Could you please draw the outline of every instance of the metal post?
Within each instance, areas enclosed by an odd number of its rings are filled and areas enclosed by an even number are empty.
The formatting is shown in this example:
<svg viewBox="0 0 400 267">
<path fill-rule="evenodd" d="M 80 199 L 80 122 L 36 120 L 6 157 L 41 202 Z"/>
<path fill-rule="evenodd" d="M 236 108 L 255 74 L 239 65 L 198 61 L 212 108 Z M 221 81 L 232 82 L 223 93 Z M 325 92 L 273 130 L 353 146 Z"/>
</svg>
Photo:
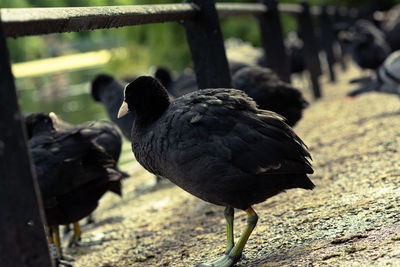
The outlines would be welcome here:
<svg viewBox="0 0 400 267">
<path fill-rule="evenodd" d="M 217 12 L 215 8 L 215 4 L 214 0 L 187 0 L 186 2 L 194 4 L 198 10 L 198 14 L 196 18 L 192 20 L 186 20 L 183 22 L 194 65 L 194 69 L 196 74 L 198 86 L 202 89 L 207 88 L 231 88 L 232 84 L 222 36 Z"/>
<path fill-rule="evenodd" d="M 299 27 L 299 34 L 302 39 L 304 43 L 304 57 L 306 66 L 310 73 L 311 80 L 313 89 L 313 94 L 316 99 L 321 97 L 321 93 L 319 81 L 318 77 L 322 74 L 319 59 L 319 50 L 318 41 L 314 31 L 312 20 L 308 3 L 302 2 L 301 4 L 303 11 L 297 16 Z"/>
<path fill-rule="evenodd" d="M 267 6 L 267 13 L 259 18 L 260 27 L 264 50 L 265 51 L 267 66 L 268 67 L 276 71 L 283 81 L 290 82 L 290 77 L 289 60 L 287 55 L 285 49 L 283 38 L 282 27 L 279 13 L 276 0 L 261 0 L 262 3 Z"/>
<path fill-rule="evenodd" d="M 0 19 L 0 174 L 0 204 L 1 208 L 0 219 L 2 226 L 0 233 L 0 266 L 43 267 L 53 266 L 50 259 L 44 231 L 43 216 L 41 200 L 36 178 L 34 170 L 27 145 L 26 136 L 24 132 L 22 119 L 18 104 L 14 82 L 11 70 L 3 27 Z"/>
<path fill-rule="evenodd" d="M 334 40 L 334 36 L 332 24 L 327 12 L 327 6 L 322 4 L 321 8 L 321 12 L 319 17 L 320 25 L 320 36 L 322 48 L 323 48 L 326 54 L 330 78 L 330 82 L 335 82 L 336 80 L 334 69 L 335 60 L 333 48 Z"/>
</svg>

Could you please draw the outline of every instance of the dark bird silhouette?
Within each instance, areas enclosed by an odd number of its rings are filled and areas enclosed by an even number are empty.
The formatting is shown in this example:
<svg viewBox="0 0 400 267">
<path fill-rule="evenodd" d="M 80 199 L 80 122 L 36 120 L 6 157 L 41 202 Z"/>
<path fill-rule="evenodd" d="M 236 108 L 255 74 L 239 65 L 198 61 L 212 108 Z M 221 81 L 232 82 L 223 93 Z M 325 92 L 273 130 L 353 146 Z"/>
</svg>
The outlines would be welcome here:
<svg viewBox="0 0 400 267">
<path fill-rule="evenodd" d="M 115 160 L 100 146 L 93 141 L 102 133 L 98 128 L 79 128 L 68 131 L 55 131 L 51 117 L 45 114 L 40 113 L 27 116 L 25 122 L 29 138 L 29 143 L 42 197 L 49 235 L 49 245 L 55 249 L 53 256 L 58 261 L 64 259 L 61 248 L 58 226 L 77 222 L 92 213 L 97 206 L 99 200 L 105 192 L 110 191 L 121 196 L 121 181 L 124 175 L 117 170 Z"/>
<path fill-rule="evenodd" d="M 384 62 L 380 68 L 370 77 L 364 79 L 360 79 L 359 82 L 361 84 L 359 88 L 348 93 L 347 96 L 351 98 L 355 97 L 361 94 L 369 92 L 379 92 L 383 93 L 394 94 L 400 96 L 400 50 L 399 50 L 390 54 L 390 55 Z"/>
<path fill-rule="evenodd" d="M 233 87 L 242 90 L 255 100 L 260 108 L 276 112 L 286 118 L 289 125 L 293 127 L 302 116 L 302 111 L 308 106 L 308 102 L 303 98 L 301 92 L 293 87 L 289 84 L 281 81 L 278 75 L 270 69 L 256 66 L 250 66 L 244 63 L 238 62 L 231 62 L 230 65 L 233 74 Z M 179 77 L 177 82 L 172 81 L 171 77 L 168 70 L 164 68 L 159 68 L 155 73 L 155 77 L 163 84 L 169 85 L 165 88 L 175 97 L 179 97 L 185 94 L 198 90 L 194 72 L 189 76 L 187 72 Z"/>
<path fill-rule="evenodd" d="M 91 121 L 78 125 L 74 125 L 59 119 L 55 113 L 51 112 L 49 115 L 52 120 L 54 128 L 59 132 L 67 132 L 86 129 L 96 130 L 98 133 L 97 135 L 93 135 L 93 139 L 91 141 L 103 148 L 105 152 L 109 154 L 113 158 L 115 162 L 118 162 L 121 153 L 122 145 L 122 136 L 121 132 L 117 126 L 113 122 L 107 121 Z M 130 176 L 126 174 L 126 177 Z"/>
<path fill-rule="evenodd" d="M 165 88 L 167 88 L 169 94 L 173 97 L 178 97 L 187 93 L 194 92 L 192 91 L 198 90 L 197 79 L 196 81 L 196 76 L 193 70 L 189 68 L 185 69 L 176 79 L 173 79 L 171 71 L 164 67 L 158 67 L 154 73 L 154 77 L 158 79 Z"/>
<path fill-rule="evenodd" d="M 132 123 L 134 119 L 133 114 L 127 115 L 126 117 L 119 119 L 117 117 L 118 110 L 123 100 L 123 93 L 124 85 L 110 76 L 105 74 L 101 74 L 96 76 L 91 85 L 91 93 L 94 100 L 101 103 L 105 108 L 109 119 L 117 125 L 125 137 L 129 140 L 130 136 Z"/>
<path fill-rule="evenodd" d="M 167 68 L 163 67 L 158 67 L 154 73 L 154 77 L 158 79 L 172 97 L 179 97 L 185 94 L 198 90 L 197 79 L 196 81 L 196 76 L 193 70 L 189 68 L 185 69 L 176 79 L 173 79 L 171 73 Z M 235 61 L 231 60 L 233 61 L 229 61 L 229 66 L 231 74 L 233 76 L 236 72 L 245 67 L 250 66 L 249 64 L 241 61 Z"/>
<path fill-rule="evenodd" d="M 303 97 L 300 91 L 289 84 L 281 80 L 277 74 L 270 69 L 254 66 L 241 68 L 233 77 L 233 87 L 242 90 L 247 93 L 246 94 L 254 99 L 258 105 L 259 108 L 275 112 L 287 119 L 287 123 L 291 126 L 293 126 L 301 119 L 303 110 L 308 106 L 308 102 Z"/>
<path fill-rule="evenodd" d="M 92 96 L 96 101 L 101 102 L 104 106 L 107 112 L 109 119 L 118 126 L 124 136 L 130 141 L 131 128 L 133 124 L 134 118 L 134 114 L 132 113 L 127 115 L 122 118 L 118 118 L 117 116 L 119 108 L 124 98 L 124 85 L 110 76 L 105 74 L 100 74 L 92 81 L 91 92 Z M 161 182 L 162 178 L 157 176 L 156 181 L 157 184 Z"/>
<path fill-rule="evenodd" d="M 372 23 L 366 20 L 358 20 L 353 27 L 352 27 L 348 36 L 349 50 L 353 59 L 361 68 L 366 69 L 371 69 L 375 70 L 381 65 L 390 52 L 390 48 L 385 39 L 385 34 Z"/>
<path fill-rule="evenodd" d="M 306 174 L 313 173 L 309 160 L 310 154 L 302 141 L 284 121 L 282 117 L 275 113 L 257 108 L 257 104 L 242 91 L 234 89 L 206 89 L 187 94 L 170 102 L 166 89 L 154 77 L 138 77 L 125 88 L 125 100 L 119 112 L 119 117 L 131 111 L 135 114 L 135 121 L 132 130 L 132 149 L 139 163 L 149 171 L 167 178 L 188 192 L 208 202 L 226 207 L 225 212 L 227 223 L 227 247 L 225 255 L 219 259 L 198 266 L 233 266 L 240 258 L 244 247 L 258 220 L 257 215 L 251 206 L 288 189 L 295 188 L 313 189 L 314 185 Z M 242 209 L 248 214 L 247 227 L 235 245 L 233 237 L 234 208 Z"/>
</svg>

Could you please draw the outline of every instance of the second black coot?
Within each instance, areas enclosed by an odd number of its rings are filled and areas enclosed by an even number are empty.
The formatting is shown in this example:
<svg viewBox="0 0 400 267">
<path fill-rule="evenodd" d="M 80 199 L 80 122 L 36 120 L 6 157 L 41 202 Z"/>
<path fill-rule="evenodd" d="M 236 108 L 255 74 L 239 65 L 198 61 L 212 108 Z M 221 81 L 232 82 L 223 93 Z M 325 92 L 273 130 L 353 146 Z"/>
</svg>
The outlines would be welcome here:
<svg viewBox="0 0 400 267">
<path fill-rule="evenodd" d="M 57 246 L 59 251 L 56 255 L 57 260 L 62 259 L 61 249 L 59 239 L 58 226 L 77 222 L 92 213 L 97 206 L 99 200 L 105 192 L 110 191 L 121 196 L 121 181 L 125 175 L 116 169 L 116 161 L 100 146 L 93 141 L 102 132 L 97 129 L 86 128 L 58 131 L 54 128 L 52 119 L 46 114 L 41 113 L 28 115 L 25 120 L 29 138 L 29 143 L 41 193 L 49 232 L 54 232 L 55 236 L 49 235 L 49 243 Z"/>
<path fill-rule="evenodd" d="M 377 69 L 383 62 L 390 52 L 390 48 L 385 39 L 385 34 L 372 23 L 366 20 L 358 20 L 355 24 L 350 31 L 350 43 L 349 47 L 350 52 L 353 59 L 361 68 L 366 69 Z"/>
<path fill-rule="evenodd" d="M 282 117 L 275 113 L 257 108 L 257 104 L 242 91 L 234 89 L 206 89 L 187 94 L 170 102 L 166 89 L 153 77 L 139 77 L 125 88 L 125 101 L 121 107 L 119 117 L 132 111 L 136 118 L 132 128 L 132 149 L 139 163 L 152 173 L 166 177 L 186 191 L 208 202 L 226 207 L 225 212 L 227 223 L 227 247 L 225 256 L 198 266 L 233 266 L 240 258 L 244 247 L 259 218 L 251 206 L 288 189 L 295 188 L 313 189 L 314 185 L 306 174 L 314 173 L 309 161 L 310 155 L 302 141 L 284 121 Z M 244 210 L 248 215 L 246 229 L 235 244 L 233 237 L 234 208 Z"/>
<path fill-rule="evenodd" d="M 97 131 L 98 135 L 93 135 L 93 140 L 90 140 L 95 143 L 101 147 L 117 162 L 118 162 L 121 153 L 122 145 L 122 136 L 121 132 L 117 126 L 113 122 L 107 121 L 90 121 L 77 125 L 71 124 L 60 119 L 58 117 L 55 113 L 51 112 L 49 115 L 52 120 L 53 126 L 57 132 L 68 132 L 72 131 L 88 129 Z M 125 176 L 128 177 L 129 175 Z"/>
<path fill-rule="evenodd" d="M 287 83 L 281 80 L 277 74 L 272 69 L 255 66 L 251 66 L 237 62 L 231 62 L 230 65 L 231 72 L 233 73 L 232 80 L 234 88 L 239 89 L 243 91 L 255 100 L 259 108 L 275 112 L 286 118 L 288 125 L 293 126 L 301 119 L 303 110 L 308 107 L 308 103 L 303 97 L 301 92 Z M 198 90 L 194 72 L 181 75 L 177 80 L 173 81 L 170 76 L 169 71 L 164 68 L 159 68 L 156 72 L 155 76 L 166 88 L 174 97 L 179 97 L 185 94 Z"/>
<path fill-rule="evenodd" d="M 118 81 L 111 76 L 106 74 L 100 74 L 92 81 L 91 92 L 93 98 L 97 101 L 103 104 L 105 108 L 109 118 L 114 124 L 118 126 L 124 136 L 129 140 L 131 139 L 131 128 L 133 124 L 134 118 L 134 114 L 132 113 L 127 115 L 122 118 L 118 118 L 117 116 L 120 105 L 124 98 L 124 84 Z M 157 184 L 161 182 L 162 178 L 156 175 L 156 182 Z"/>
<path fill-rule="evenodd" d="M 308 102 L 304 99 L 301 92 L 287 83 L 281 80 L 275 72 L 270 69 L 254 66 L 250 66 L 241 69 L 232 77 L 234 89 L 235 88 L 242 90 L 248 95 L 253 98 L 261 109 L 273 111 L 286 118 L 287 122 L 290 126 L 294 126 L 301 118 L 304 109 L 308 106 Z"/>
<path fill-rule="evenodd" d="M 109 119 L 117 125 L 125 137 L 129 140 L 130 136 L 132 123 L 134 119 L 133 114 L 130 114 L 123 118 L 117 119 L 118 110 L 120 105 L 123 100 L 123 96 L 124 84 L 116 80 L 112 76 L 105 74 L 101 74 L 96 76 L 91 85 L 91 93 L 94 100 L 101 103 L 105 108 Z"/>
</svg>

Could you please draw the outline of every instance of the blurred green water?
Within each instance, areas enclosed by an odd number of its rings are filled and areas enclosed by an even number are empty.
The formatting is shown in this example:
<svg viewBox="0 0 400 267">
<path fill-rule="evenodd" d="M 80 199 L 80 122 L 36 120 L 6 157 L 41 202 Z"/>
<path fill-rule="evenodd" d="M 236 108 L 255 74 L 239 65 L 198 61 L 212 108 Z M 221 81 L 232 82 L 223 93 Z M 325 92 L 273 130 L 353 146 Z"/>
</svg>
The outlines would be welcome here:
<svg viewBox="0 0 400 267">
<path fill-rule="evenodd" d="M 45 113 L 54 112 L 62 119 L 73 124 L 77 124 L 92 120 L 106 120 L 107 116 L 102 105 L 94 101 L 90 94 L 90 82 L 98 72 L 102 72 L 101 68 L 94 70 L 84 70 L 77 73 L 67 73 L 63 86 L 59 86 L 50 76 L 46 76 L 38 78 L 33 78 L 17 79 L 16 82 L 18 96 L 22 112 L 29 113 L 43 112 Z"/>
</svg>

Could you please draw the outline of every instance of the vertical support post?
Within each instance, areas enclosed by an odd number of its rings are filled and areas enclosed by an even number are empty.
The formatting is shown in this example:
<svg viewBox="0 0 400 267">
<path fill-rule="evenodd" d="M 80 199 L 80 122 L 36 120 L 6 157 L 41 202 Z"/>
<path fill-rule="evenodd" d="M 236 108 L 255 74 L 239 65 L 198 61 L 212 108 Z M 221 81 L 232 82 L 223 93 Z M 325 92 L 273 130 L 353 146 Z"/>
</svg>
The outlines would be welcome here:
<svg viewBox="0 0 400 267">
<path fill-rule="evenodd" d="M 47 267 L 52 266 L 45 236 L 40 194 L 34 170 L 27 145 L 26 136 L 23 129 L 23 124 L 21 114 L 19 109 L 15 87 L 10 65 L 7 47 L 4 32 L 0 17 L 0 171 L 1 175 L 0 180 L 0 220 L 1 224 L 0 239 L 0 266 Z"/>
<path fill-rule="evenodd" d="M 195 20 L 187 20 L 183 22 L 194 65 L 198 85 L 200 89 L 209 88 L 231 88 L 232 84 L 230 72 L 226 56 L 224 44 L 219 22 L 219 18 L 215 6 L 214 0 L 188 0 L 184 2 L 192 3 L 198 10 L 198 14 Z"/>
<path fill-rule="evenodd" d="M 310 12 L 309 4 L 305 2 L 302 2 L 301 5 L 303 7 L 303 11 L 299 14 L 297 18 L 299 26 L 299 34 L 302 39 L 304 43 L 304 52 L 305 64 L 310 74 L 311 79 L 314 98 L 316 99 L 321 97 L 321 93 L 319 81 L 319 76 L 322 74 L 319 59 L 319 49 L 318 40 L 315 34 L 313 26 L 312 19 Z"/>
<path fill-rule="evenodd" d="M 342 70 L 345 71 L 347 70 L 346 55 L 347 53 L 345 45 L 338 37 L 338 33 L 340 30 L 341 29 L 336 29 L 337 33 L 336 32 L 335 38 L 340 48 L 340 54 L 336 60 L 337 61 L 339 62 Z M 342 27 L 346 24 L 341 13 L 341 9 L 337 6 L 335 6 L 334 20 L 336 24 L 336 27 Z"/>
<path fill-rule="evenodd" d="M 336 80 L 334 70 L 335 58 L 333 48 L 334 40 L 334 36 L 332 24 L 327 12 L 327 5 L 323 5 L 319 8 L 321 8 L 321 12 L 319 17 L 320 25 L 320 36 L 322 48 L 324 49 L 326 55 L 328 66 L 329 73 L 331 82 L 335 82 Z"/>
<path fill-rule="evenodd" d="M 264 50 L 266 57 L 267 66 L 277 72 L 281 79 L 287 82 L 290 82 L 290 77 L 289 60 L 285 48 L 283 38 L 282 27 L 279 13 L 276 0 L 260 0 L 267 8 L 267 12 L 265 15 L 258 17 L 259 21 L 263 45 Z"/>
</svg>

